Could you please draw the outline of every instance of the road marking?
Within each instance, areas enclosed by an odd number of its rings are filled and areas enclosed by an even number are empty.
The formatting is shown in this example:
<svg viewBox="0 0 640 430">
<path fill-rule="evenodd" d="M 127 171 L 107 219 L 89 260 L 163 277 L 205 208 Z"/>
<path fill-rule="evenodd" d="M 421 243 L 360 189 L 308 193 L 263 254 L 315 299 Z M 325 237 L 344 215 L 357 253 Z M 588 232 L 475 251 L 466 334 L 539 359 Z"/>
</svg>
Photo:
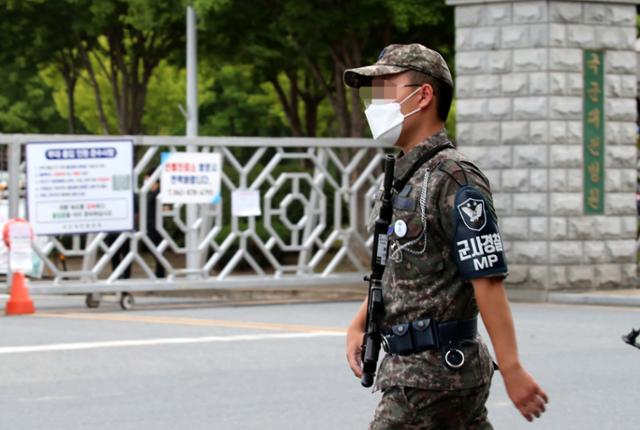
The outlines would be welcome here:
<svg viewBox="0 0 640 430">
<path fill-rule="evenodd" d="M 179 317 L 164 317 L 133 315 L 129 315 L 110 313 L 91 314 L 87 313 L 36 313 L 35 317 L 91 320 L 129 322 L 179 325 L 200 326 L 234 328 L 258 330 L 312 333 L 320 332 L 325 333 L 329 332 L 344 335 L 347 331 L 342 328 L 289 324 L 223 320 L 214 320 Z"/>
<path fill-rule="evenodd" d="M 204 343 L 227 342 L 252 341 L 279 339 L 290 339 L 324 337 L 334 337 L 343 336 L 343 333 L 329 332 L 314 332 L 310 333 L 285 333 L 263 334 L 253 334 L 230 336 L 218 336 L 175 338 L 166 338 L 91 342 L 65 343 L 42 345 L 0 347 L 0 355 L 11 354 L 46 352 L 68 351 L 105 348 L 115 348 L 145 346 L 187 344 Z"/>
<path fill-rule="evenodd" d="M 76 396 L 65 395 L 63 396 L 49 396 L 29 398 L 21 398 L 17 399 L 17 401 L 22 402 L 41 402 L 58 401 L 75 400 L 79 398 L 80 397 Z"/>
</svg>

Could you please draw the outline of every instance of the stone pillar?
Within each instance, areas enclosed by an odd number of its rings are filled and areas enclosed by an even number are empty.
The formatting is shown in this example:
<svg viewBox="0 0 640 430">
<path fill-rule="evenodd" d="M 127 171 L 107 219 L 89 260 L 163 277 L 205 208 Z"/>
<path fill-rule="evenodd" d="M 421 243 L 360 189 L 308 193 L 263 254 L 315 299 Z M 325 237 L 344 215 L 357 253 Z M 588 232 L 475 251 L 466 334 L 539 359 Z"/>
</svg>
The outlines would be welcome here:
<svg viewBox="0 0 640 430">
<path fill-rule="evenodd" d="M 636 6 L 640 1 L 502 1 L 448 0 L 446 4 L 455 6 L 456 44 L 455 80 L 457 103 L 457 139 L 460 150 L 479 165 L 490 179 L 510 266 L 509 286 L 511 290 L 525 289 L 546 292 L 554 289 L 637 288 L 635 245 L 637 230 L 636 200 L 636 140 L 637 136 L 636 77 Z M 584 50 L 602 51 L 604 56 L 604 128 L 604 206 L 602 215 L 585 215 L 584 187 L 587 180 L 584 169 L 583 108 L 585 101 Z"/>
</svg>

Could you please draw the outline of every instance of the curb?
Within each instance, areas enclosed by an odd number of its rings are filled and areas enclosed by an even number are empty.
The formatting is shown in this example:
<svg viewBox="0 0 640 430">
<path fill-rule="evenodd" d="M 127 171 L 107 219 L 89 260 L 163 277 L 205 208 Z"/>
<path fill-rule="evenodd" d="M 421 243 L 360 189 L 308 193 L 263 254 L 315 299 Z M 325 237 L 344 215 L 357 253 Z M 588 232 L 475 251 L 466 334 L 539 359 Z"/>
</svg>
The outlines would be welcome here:
<svg viewBox="0 0 640 430">
<path fill-rule="evenodd" d="M 587 294 L 565 293 L 550 293 L 548 297 L 548 302 L 556 304 L 596 305 L 607 306 L 623 306 L 640 307 L 640 296 L 616 295 Z"/>
<path fill-rule="evenodd" d="M 526 289 L 522 290 L 518 289 L 507 289 L 508 299 L 514 302 L 539 303 L 580 305 L 617 306 L 623 306 L 640 307 L 640 290 L 636 289 L 631 289 L 619 291 L 603 292 L 585 292 L 581 293 L 571 292 L 554 292 Z"/>
</svg>

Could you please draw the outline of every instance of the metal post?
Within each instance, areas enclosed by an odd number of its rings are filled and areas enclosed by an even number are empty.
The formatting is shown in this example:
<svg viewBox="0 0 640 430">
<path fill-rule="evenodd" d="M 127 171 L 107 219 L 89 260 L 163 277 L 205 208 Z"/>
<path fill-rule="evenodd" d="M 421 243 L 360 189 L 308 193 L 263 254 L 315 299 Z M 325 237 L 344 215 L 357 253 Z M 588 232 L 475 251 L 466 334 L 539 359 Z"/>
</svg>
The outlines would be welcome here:
<svg viewBox="0 0 640 430">
<path fill-rule="evenodd" d="M 19 141 L 14 140 L 9 144 L 8 151 L 8 179 L 9 219 L 15 218 L 19 216 L 20 190 L 20 169 L 21 145 Z M 12 284 L 12 272 L 9 264 L 7 267 L 7 274 L 5 283 L 7 288 L 7 292 L 9 292 Z"/>
<path fill-rule="evenodd" d="M 186 60 L 187 68 L 187 83 L 186 88 L 187 110 L 187 137 L 196 137 L 198 134 L 198 113 L 197 90 L 197 44 L 196 21 L 195 11 L 192 6 L 187 6 L 187 56 Z M 186 221 L 187 228 L 186 247 L 187 249 L 186 262 L 187 269 L 196 269 L 199 265 L 199 253 L 197 250 L 198 232 L 194 225 L 197 218 L 197 207 L 193 204 L 188 204 L 186 208 Z M 196 152 L 196 146 L 191 144 L 187 146 L 187 152 Z"/>
<path fill-rule="evenodd" d="M 9 218 L 15 218 L 19 216 L 20 186 L 20 169 L 21 145 L 19 141 L 12 141 L 9 146 L 8 186 L 9 192 Z"/>
</svg>

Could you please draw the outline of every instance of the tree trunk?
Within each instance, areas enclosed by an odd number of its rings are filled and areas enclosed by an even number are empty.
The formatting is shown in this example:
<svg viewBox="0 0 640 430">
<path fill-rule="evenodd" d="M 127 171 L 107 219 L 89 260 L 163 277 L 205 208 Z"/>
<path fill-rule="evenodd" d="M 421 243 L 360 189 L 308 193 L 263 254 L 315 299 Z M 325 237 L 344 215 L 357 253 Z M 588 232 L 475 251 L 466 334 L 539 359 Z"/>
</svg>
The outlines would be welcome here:
<svg viewBox="0 0 640 430">
<path fill-rule="evenodd" d="M 353 89 L 349 89 L 350 95 L 350 107 L 351 135 L 353 137 L 362 137 L 364 132 L 363 111 L 362 103 L 357 90 Z M 362 53 L 364 42 L 352 33 L 348 39 L 349 45 L 345 50 L 345 55 L 348 57 L 345 62 L 349 68 L 362 66 Z"/>
<path fill-rule="evenodd" d="M 351 118 L 350 118 L 346 102 L 346 95 L 345 91 L 346 89 L 342 79 L 343 74 L 345 67 L 345 63 L 335 52 L 332 47 L 333 68 L 333 75 L 336 97 L 336 112 L 335 112 L 339 122 L 342 136 L 351 136 Z"/>
<path fill-rule="evenodd" d="M 293 127 L 300 131 L 299 132 L 299 135 L 304 135 L 301 122 L 299 110 L 299 99 L 298 78 L 296 70 L 286 70 L 285 74 L 289 80 L 290 84 L 289 97 L 289 103 L 291 115 L 292 128 Z"/>
<path fill-rule="evenodd" d="M 127 123 L 126 106 L 128 103 L 125 90 L 127 86 L 126 73 L 124 62 L 124 53 L 122 47 L 122 32 L 112 28 L 107 37 L 109 49 L 108 51 L 109 57 L 109 67 L 110 71 L 108 75 L 111 85 L 112 94 L 114 99 L 115 111 L 117 116 L 118 130 L 120 134 L 127 134 L 128 125 Z"/>
<path fill-rule="evenodd" d="M 68 105 L 68 134 L 75 134 L 76 127 L 75 108 L 75 88 L 77 83 L 78 77 L 77 62 L 72 50 L 70 49 L 62 52 L 59 57 L 56 57 L 58 71 L 61 73 L 65 83 L 65 89 Z"/>
<path fill-rule="evenodd" d="M 98 84 L 92 64 L 85 47 L 83 42 L 79 42 L 79 48 L 84 64 L 89 76 L 92 87 L 93 87 L 99 118 L 100 123 L 103 129 L 103 134 L 109 134 L 109 127 L 104 110 L 100 89 Z"/>
<path fill-rule="evenodd" d="M 311 137 L 315 137 L 317 133 L 317 123 L 318 105 L 322 99 L 313 99 L 309 100 L 305 100 L 305 120 L 306 136 Z"/>
<path fill-rule="evenodd" d="M 284 91 L 278 80 L 277 76 L 272 76 L 267 78 L 274 88 L 283 107 L 286 116 L 292 131 L 293 136 L 298 137 L 302 136 L 303 134 L 301 127 L 297 110 L 291 103 Z"/>
<path fill-rule="evenodd" d="M 75 134 L 76 130 L 75 107 L 75 87 L 77 82 L 77 78 L 65 77 L 65 81 L 67 97 L 68 105 L 68 134 Z"/>
</svg>

